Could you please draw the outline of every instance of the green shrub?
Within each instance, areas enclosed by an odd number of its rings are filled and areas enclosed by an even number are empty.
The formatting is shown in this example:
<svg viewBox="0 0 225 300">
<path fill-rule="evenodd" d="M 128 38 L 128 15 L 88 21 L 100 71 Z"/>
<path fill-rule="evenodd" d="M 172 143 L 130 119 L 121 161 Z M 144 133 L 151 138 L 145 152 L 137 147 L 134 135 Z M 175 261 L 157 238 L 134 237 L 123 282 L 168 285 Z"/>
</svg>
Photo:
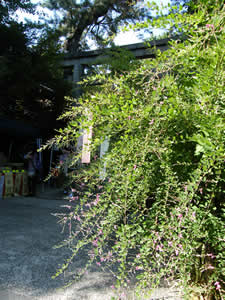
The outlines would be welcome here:
<svg viewBox="0 0 225 300">
<path fill-rule="evenodd" d="M 187 299 L 191 299 L 191 295 L 208 299 L 224 299 L 225 293 L 225 205 L 224 198 L 225 178 L 224 163 L 225 157 L 224 144 L 225 140 L 224 61 L 224 10 L 215 0 L 215 5 L 211 11 L 207 11 L 207 1 L 199 1 L 205 3 L 194 14 L 183 16 L 189 23 L 185 41 L 173 42 L 170 49 L 156 58 L 144 61 L 139 66 L 121 73 L 95 75 L 83 83 L 85 92 L 79 100 L 80 107 L 72 107 L 62 116 L 68 119 L 68 126 L 52 142 L 62 146 L 70 141 L 75 141 L 81 133 L 80 128 L 86 129 L 92 125 L 94 129 L 91 147 L 92 161 L 88 167 L 78 167 L 80 154 L 74 154 L 74 164 L 78 166 L 73 175 L 75 197 L 70 200 L 80 201 L 62 222 L 69 224 L 71 231 L 68 243 L 73 250 L 71 261 L 83 247 L 89 246 L 90 264 L 94 262 L 98 265 L 111 268 L 117 279 L 117 286 L 127 286 L 132 278 L 137 278 L 136 287 L 151 290 L 158 286 L 162 280 L 170 282 L 175 281 L 180 285 Z M 95 158 L 100 145 L 106 138 L 110 140 L 110 147 L 103 159 Z M 99 174 L 106 164 L 105 178 L 101 179 Z M 68 266 L 70 259 L 56 274 L 61 274 Z M 101 84 L 93 88 L 89 83 L 97 81 Z"/>
</svg>

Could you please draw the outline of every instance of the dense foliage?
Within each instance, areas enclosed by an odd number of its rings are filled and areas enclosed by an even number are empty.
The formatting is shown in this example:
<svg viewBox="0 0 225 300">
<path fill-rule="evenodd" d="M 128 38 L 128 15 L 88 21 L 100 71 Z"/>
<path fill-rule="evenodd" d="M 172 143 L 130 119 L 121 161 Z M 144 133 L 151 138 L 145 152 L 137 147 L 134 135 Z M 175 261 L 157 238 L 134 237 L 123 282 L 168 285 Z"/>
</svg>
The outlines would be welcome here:
<svg viewBox="0 0 225 300">
<path fill-rule="evenodd" d="M 0 7 L 1 16 L 0 21 L 0 36 L 1 40 L 0 55 L 0 115 L 12 119 L 20 119 L 30 121 L 34 125 L 52 127 L 56 127 L 56 119 L 61 113 L 64 106 L 64 95 L 70 95 L 71 85 L 63 79 L 63 71 L 61 65 L 62 55 L 60 49 L 60 44 L 58 41 L 58 36 L 52 31 L 46 23 L 42 25 L 30 22 L 25 24 L 18 22 L 15 16 L 18 10 L 35 13 L 35 8 L 30 1 L 25 0 L 23 1 L 5 1 L 1 2 Z"/>
<path fill-rule="evenodd" d="M 127 286 L 134 277 L 138 279 L 136 283 L 138 289 L 151 290 L 163 281 L 178 283 L 187 299 L 225 299 L 225 227 L 225 204 L 224 200 L 225 180 L 224 164 L 225 154 L 224 43 L 224 7 L 222 1 L 205 1 L 201 0 L 192 14 L 174 14 L 172 22 L 179 29 L 181 25 L 185 39 L 171 43 L 171 48 L 163 53 L 158 53 L 156 59 L 147 60 L 124 71 L 97 75 L 84 81 L 83 85 L 85 92 L 79 100 L 80 107 L 72 107 L 62 116 L 68 119 L 68 126 L 50 142 L 63 146 L 75 141 L 82 133 L 80 129 L 89 130 L 92 125 L 94 132 L 91 145 L 92 161 L 89 166 L 79 166 L 80 153 L 74 153 L 72 164 L 78 169 L 71 174 L 74 196 L 71 200 L 70 212 L 61 219 L 62 224 L 69 226 L 69 237 L 61 246 L 69 245 L 72 250 L 72 256 L 55 275 L 62 274 L 72 260 L 85 247 L 89 247 L 90 264 L 94 262 L 101 267 L 109 267 L 114 273 L 117 279 L 117 286 Z M 99 159 L 99 146 L 106 139 L 110 140 L 110 148 L 103 158 Z"/>
</svg>

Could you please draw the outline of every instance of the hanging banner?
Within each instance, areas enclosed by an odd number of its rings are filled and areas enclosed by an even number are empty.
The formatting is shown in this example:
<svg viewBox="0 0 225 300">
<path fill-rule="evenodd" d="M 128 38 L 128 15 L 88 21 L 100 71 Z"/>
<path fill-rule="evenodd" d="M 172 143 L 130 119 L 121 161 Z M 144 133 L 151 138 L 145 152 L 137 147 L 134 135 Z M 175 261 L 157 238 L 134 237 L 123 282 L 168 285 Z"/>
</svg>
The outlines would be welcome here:
<svg viewBox="0 0 225 300">
<path fill-rule="evenodd" d="M 84 132 L 82 142 L 82 153 L 81 162 L 84 163 L 90 163 L 91 159 L 91 153 L 90 148 L 92 136 L 92 126 L 89 126 L 89 128 L 84 130 Z M 92 120 L 92 116 L 91 113 L 87 113 L 88 117 L 88 121 L 90 121 Z"/>
<path fill-rule="evenodd" d="M 102 144 L 101 143 L 100 150 L 100 158 L 102 159 L 103 157 L 107 152 L 109 148 L 109 139 L 106 137 Z M 106 162 L 105 160 L 103 168 L 100 171 L 100 179 L 103 180 L 105 179 L 106 175 Z"/>
</svg>

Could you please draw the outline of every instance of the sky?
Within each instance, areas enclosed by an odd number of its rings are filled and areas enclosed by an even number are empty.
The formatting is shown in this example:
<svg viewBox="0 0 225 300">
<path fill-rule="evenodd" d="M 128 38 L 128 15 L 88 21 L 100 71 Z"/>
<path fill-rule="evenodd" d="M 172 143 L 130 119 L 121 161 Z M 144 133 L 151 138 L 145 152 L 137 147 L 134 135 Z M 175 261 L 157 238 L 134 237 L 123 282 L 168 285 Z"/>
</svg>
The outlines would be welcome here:
<svg viewBox="0 0 225 300">
<path fill-rule="evenodd" d="M 143 42 L 143 39 L 140 39 L 137 34 L 132 30 L 131 30 L 124 32 L 122 31 L 116 36 L 114 41 L 116 45 L 125 45 L 132 44 L 136 43 Z M 26 18 L 30 19 L 34 21 L 38 21 L 38 16 L 25 13 L 18 13 L 18 20 L 22 22 L 23 22 L 25 18 Z M 53 12 L 49 12 L 49 10 L 39 7 L 38 9 L 39 11 L 40 12 L 49 14 L 53 16 L 54 15 Z M 166 5 L 171 1 L 169 0 L 157 0 L 154 2 L 158 2 L 164 4 L 162 5 Z M 163 33 L 163 31 L 158 29 L 153 31 L 154 35 L 159 35 Z M 35 4 L 41 3 L 44 1 L 42 0 L 31 0 L 31 2 Z M 147 0 L 143 0 L 143 2 L 147 2 Z"/>
</svg>

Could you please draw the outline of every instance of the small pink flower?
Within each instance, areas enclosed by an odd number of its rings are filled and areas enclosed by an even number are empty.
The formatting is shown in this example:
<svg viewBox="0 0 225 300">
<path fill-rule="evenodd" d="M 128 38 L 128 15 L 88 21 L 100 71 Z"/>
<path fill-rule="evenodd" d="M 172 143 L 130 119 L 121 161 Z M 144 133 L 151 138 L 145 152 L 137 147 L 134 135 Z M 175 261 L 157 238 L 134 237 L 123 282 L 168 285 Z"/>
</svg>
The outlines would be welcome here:
<svg viewBox="0 0 225 300">
<path fill-rule="evenodd" d="M 216 290 L 222 289 L 221 288 L 221 286 L 219 282 L 217 280 L 214 285 L 216 286 Z"/>
<path fill-rule="evenodd" d="M 98 245 L 98 238 L 92 242 L 93 246 L 97 247 Z"/>
<path fill-rule="evenodd" d="M 187 186 L 184 187 L 185 192 L 187 192 Z"/>
<path fill-rule="evenodd" d="M 194 211 L 192 214 L 193 219 L 194 218 L 196 217 L 196 213 Z"/>
<path fill-rule="evenodd" d="M 207 256 L 212 258 L 213 259 L 217 257 L 211 253 L 210 253 L 205 256 Z"/>
<path fill-rule="evenodd" d="M 137 167 L 137 165 L 134 165 L 133 169 L 135 170 Z"/>
<path fill-rule="evenodd" d="M 100 259 L 101 262 L 104 262 L 105 260 L 104 256 L 103 258 L 102 256 Z"/>
<path fill-rule="evenodd" d="M 97 205 L 100 199 L 100 197 L 98 193 L 96 196 L 96 200 L 92 203 L 95 205 Z"/>
<path fill-rule="evenodd" d="M 120 296 L 122 298 L 126 297 L 126 295 L 123 291 Z"/>
<path fill-rule="evenodd" d="M 154 86 L 152 87 L 154 91 L 155 90 L 158 89 Z"/>
<path fill-rule="evenodd" d="M 176 248 L 175 252 L 176 256 L 178 256 L 179 252 Z"/>
<path fill-rule="evenodd" d="M 154 121 L 154 119 L 152 119 L 149 123 L 149 125 L 153 125 Z"/>
<path fill-rule="evenodd" d="M 182 219 L 183 215 L 181 214 L 179 214 L 178 217 L 180 220 Z"/>
<path fill-rule="evenodd" d="M 180 238 L 182 238 L 183 237 L 181 233 L 179 233 L 178 236 Z"/>
<path fill-rule="evenodd" d="M 142 267 L 136 266 L 135 270 L 140 270 L 141 268 Z"/>
<path fill-rule="evenodd" d="M 171 247 L 173 243 L 170 241 L 169 240 L 168 245 Z"/>
<path fill-rule="evenodd" d="M 110 287 L 113 289 L 115 289 L 115 286 L 113 285 Z"/>
<path fill-rule="evenodd" d="M 157 245 L 156 247 L 156 251 L 162 252 L 163 251 L 162 247 L 164 246 L 160 245 Z"/>
<path fill-rule="evenodd" d="M 203 195 L 203 189 L 201 187 L 199 190 L 201 195 L 202 193 Z"/>
<path fill-rule="evenodd" d="M 140 253 L 136 255 L 136 258 L 140 258 L 141 254 L 140 256 Z"/>
<path fill-rule="evenodd" d="M 102 235 L 103 233 L 104 232 L 100 229 L 98 233 L 98 235 Z"/>
<path fill-rule="evenodd" d="M 128 116 L 128 120 L 131 120 L 131 116 Z"/>
<path fill-rule="evenodd" d="M 100 266 L 101 266 L 101 263 L 100 262 L 96 262 L 97 265 Z"/>
<path fill-rule="evenodd" d="M 214 29 L 214 25 L 212 24 L 206 24 L 206 28 L 211 29 L 209 28 Z"/>
<path fill-rule="evenodd" d="M 211 265 L 208 265 L 207 269 L 211 269 L 211 270 L 215 268 Z"/>
</svg>

